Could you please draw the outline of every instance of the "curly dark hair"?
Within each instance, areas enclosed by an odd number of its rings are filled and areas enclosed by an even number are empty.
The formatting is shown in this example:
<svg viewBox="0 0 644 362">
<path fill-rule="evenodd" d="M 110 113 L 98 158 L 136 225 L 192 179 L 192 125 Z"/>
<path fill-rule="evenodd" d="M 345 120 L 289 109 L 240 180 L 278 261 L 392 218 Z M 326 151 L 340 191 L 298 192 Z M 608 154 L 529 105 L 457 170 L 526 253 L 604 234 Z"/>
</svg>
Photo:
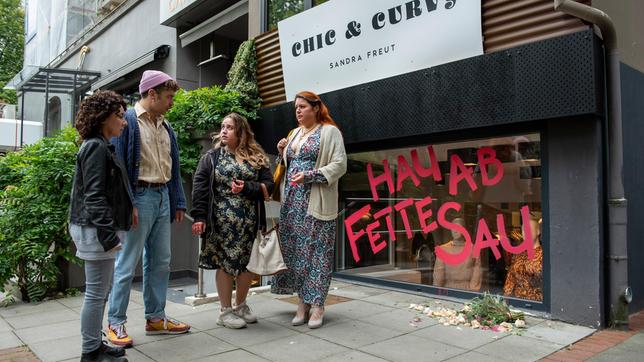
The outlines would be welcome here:
<svg viewBox="0 0 644 362">
<path fill-rule="evenodd" d="M 75 126 L 79 133 L 80 137 L 84 140 L 99 135 L 103 124 L 111 115 L 122 109 L 127 109 L 127 105 L 123 97 L 113 91 L 98 91 L 93 94 L 82 101 L 76 119 Z"/>
</svg>

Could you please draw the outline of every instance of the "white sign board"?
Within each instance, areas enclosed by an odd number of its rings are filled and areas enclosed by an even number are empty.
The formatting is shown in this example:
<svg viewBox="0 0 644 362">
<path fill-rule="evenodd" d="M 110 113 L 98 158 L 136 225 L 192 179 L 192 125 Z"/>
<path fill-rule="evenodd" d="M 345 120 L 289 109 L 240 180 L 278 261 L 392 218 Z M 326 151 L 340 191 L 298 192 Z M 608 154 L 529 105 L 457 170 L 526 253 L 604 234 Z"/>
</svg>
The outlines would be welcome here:
<svg viewBox="0 0 644 362">
<path fill-rule="evenodd" d="M 282 65 L 287 99 L 292 100 L 297 92 L 304 90 L 323 93 L 483 54 L 481 22 L 481 0 L 332 0 L 304 12 L 286 19 L 278 23 Z"/>
<path fill-rule="evenodd" d="M 196 2 L 202 1 L 200 0 L 160 0 L 160 23 L 162 24 L 168 20 L 181 12 L 189 6 Z"/>
</svg>

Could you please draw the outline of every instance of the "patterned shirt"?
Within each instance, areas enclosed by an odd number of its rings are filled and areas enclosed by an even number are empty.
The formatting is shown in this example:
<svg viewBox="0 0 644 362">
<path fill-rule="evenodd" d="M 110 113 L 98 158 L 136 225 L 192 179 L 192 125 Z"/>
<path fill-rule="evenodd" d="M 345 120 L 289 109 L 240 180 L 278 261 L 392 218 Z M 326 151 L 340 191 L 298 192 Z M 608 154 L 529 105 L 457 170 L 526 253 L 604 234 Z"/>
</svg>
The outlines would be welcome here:
<svg viewBox="0 0 644 362">
<path fill-rule="evenodd" d="M 543 251 L 540 245 L 535 248 L 535 253 L 533 259 L 528 259 L 527 253 L 522 253 L 514 256 L 509 270 L 507 276 L 504 287 L 504 295 L 511 296 L 536 301 L 543 301 L 542 286 L 543 282 L 542 273 Z"/>
</svg>

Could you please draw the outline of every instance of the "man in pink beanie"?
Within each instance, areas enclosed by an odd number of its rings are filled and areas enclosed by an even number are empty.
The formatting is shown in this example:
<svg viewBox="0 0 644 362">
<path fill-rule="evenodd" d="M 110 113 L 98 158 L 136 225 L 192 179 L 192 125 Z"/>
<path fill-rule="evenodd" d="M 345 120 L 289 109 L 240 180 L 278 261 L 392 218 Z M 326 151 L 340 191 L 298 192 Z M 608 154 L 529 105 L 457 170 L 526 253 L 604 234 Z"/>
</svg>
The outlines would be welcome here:
<svg viewBox="0 0 644 362">
<path fill-rule="evenodd" d="M 113 287 L 109 298 L 108 327 L 108 339 L 117 346 L 128 347 L 134 343 L 125 328 L 131 285 L 136 267 L 143 253 L 143 296 L 145 308 L 146 334 L 177 334 L 189 331 L 190 326 L 165 316 L 165 307 L 171 256 L 171 222 L 183 220 L 186 207 L 185 197 L 180 174 L 179 152 L 176 135 L 163 115 L 173 106 L 173 98 L 179 86 L 169 75 L 161 71 L 149 70 L 143 73 L 139 86 L 142 99 L 126 112 L 124 117 L 128 124 L 119 137 L 112 140 L 118 155 L 126 166 L 135 204 L 134 217 L 139 226 L 127 232 L 122 250 L 117 255 L 115 266 Z"/>
</svg>

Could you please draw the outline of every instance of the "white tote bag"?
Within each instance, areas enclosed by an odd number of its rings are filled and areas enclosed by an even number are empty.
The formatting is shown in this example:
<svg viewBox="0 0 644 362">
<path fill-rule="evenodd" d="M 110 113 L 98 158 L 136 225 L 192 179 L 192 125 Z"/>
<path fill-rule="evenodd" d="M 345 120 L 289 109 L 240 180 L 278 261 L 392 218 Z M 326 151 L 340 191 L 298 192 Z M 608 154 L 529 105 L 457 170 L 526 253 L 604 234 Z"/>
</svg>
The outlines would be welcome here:
<svg viewBox="0 0 644 362">
<path fill-rule="evenodd" d="M 258 228 L 258 232 L 252 247 L 249 263 L 246 268 L 249 271 L 259 275 L 272 275 L 278 273 L 287 269 L 281 251 L 279 243 L 279 226 L 277 223 L 269 230 L 265 232 Z M 267 190 L 264 184 L 260 184 L 264 193 L 265 199 L 270 199 Z M 259 210 L 258 212 L 258 220 L 259 218 Z"/>
</svg>

